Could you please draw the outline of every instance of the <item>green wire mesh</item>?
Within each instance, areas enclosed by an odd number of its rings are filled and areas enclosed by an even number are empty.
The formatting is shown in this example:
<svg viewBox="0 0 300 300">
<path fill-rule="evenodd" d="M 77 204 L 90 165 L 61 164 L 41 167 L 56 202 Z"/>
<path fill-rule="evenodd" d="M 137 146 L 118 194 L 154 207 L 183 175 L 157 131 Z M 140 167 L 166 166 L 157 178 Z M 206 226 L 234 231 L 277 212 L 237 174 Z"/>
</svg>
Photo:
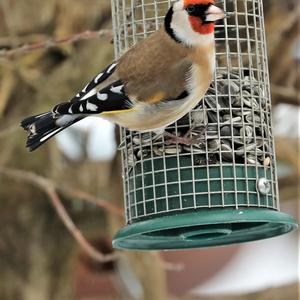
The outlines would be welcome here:
<svg viewBox="0 0 300 300">
<path fill-rule="evenodd" d="M 153 133 L 140 133 L 121 129 L 121 141 L 126 220 L 127 226 L 119 232 L 114 241 L 114 247 L 134 249 L 167 249 L 209 246 L 239 242 L 273 236 L 292 230 L 297 225 L 289 216 L 279 212 L 278 191 L 272 125 L 271 108 L 264 25 L 262 0 L 219 0 L 215 4 L 224 9 L 231 17 L 216 26 L 216 72 L 210 88 L 205 96 L 192 112 L 170 126 L 166 130 L 177 135 L 203 135 L 198 145 L 167 144 L 165 135 Z M 116 58 L 130 47 L 159 28 L 163 21 L 165 13 L 173 1 L 159 0 L 112 0 L 112 7 Z M 248 215 L 245 220 L 236 217 Z M 217 221 L 221 216 L 222 222 Z"/>
</svg>

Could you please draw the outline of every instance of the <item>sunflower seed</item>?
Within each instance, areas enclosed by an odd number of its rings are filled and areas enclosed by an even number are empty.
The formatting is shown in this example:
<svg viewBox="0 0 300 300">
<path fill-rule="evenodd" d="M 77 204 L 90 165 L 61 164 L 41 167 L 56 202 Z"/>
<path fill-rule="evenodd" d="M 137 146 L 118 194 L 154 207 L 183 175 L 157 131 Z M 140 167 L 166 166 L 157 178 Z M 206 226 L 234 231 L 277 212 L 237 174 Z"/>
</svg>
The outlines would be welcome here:
<svg viewBox="0 0 300 300">
<path fill-rule="evenodd" d="M 209 119 L 210 123 L 216 123 L 218 122 L 218 118 L 217 113 L 216 113 L 212 111 L 207 111 L 208 121 Z"/>
<path fill-rule="evenodd" d="M 193 126 L 201 125 L 202 124 L 206 125 L 208 122 L 208 118 L 206 110 L 202 109 L 203 110 L 199 110 L 193 111 L 191 113 L 191 117 L 193 124 Z"/>
<path fill-rule="evenodd" d="M 232 127 L 229 125 L 224 125 L 226 126 L 222 126 L 220 130 L 220 135 L 223 136 L 227 136 L 231 137 L 232 135 L 234 136 L 238 136 L 239 132 L 235 127 L 230 128 Z"/>
<path fill-rule="evenodd" d="M 216 139 L 212 140 L 209 140 L 208 143 L 208 151 L 213 152 L 219 149 L 220 147 L 220 141 Z"/>
<path fill-rule="evenodd" d="M 265 158 L 263 162 L 264 167 L 265 166 L 269 166 L 271 161 L 270 157 L 269 156 Z"/>
<path fill-rule="evenodd" d="M 160 136 L 153 132 L 146 132 L 144 133 L 137 133 L 137 135 L 133 136 L 132 140 L 135 145 L 140 145 L 142 144 L 144 146 L 149 145 L 159 137 Z"/>
<path fill-rule="evenodd" d="M 246 152 L 253 151 L 257 148 L 257 144 L 255 143 L 250 143 L 252 144 L 245 145 L 238 148 L 237 147 L 236 153 L 242 155 Z"/>
<path fill-rule="evenodd" d="M 216 112 L 217 112 L 217 110 L 221 108 L 221 107 L 217 101 L 216 102 L 215 96 L 210 96 L 206 95 L 204 99 L 204 103 L 208 106 L 207 107 Z"/>
<path fill-rule="evenodd" d="M 162 153 L 162 155 L 165 154 L 174 154 L 181 153 L 182 151 L 182 146 L 180 145 L 163 145 L 165 146 L 158 147 L 158 152 Z"/>
<path fill-rule="evenodd" d="M 217 125 L 208 125 L 206 128 L 206 132 L 207 136 L 212 137 L 217 137 L 218 135 L 218 129 Z"/>
<path fill-rule="evenodd" d="M 248 164 L 257 164 L 257 161 L 255 156 L 250 154 L 248 156 L 247 154 L 246 160 Z"/>
<path fill-rule="evenodd" d="M 260 108 L 258 103 L 256 99 L 252 97 L 253 98 L 249 97 L 243 97 L 242 100 L 244 105 L 248 107 L 250 107 L 256 110 L 258 110 Z"/>
<path fill-rule="evenodd" d="M 245 117 L 245 121 L 248 123 L 253 123 L 257 124 L 261 123 L 262 120 L 261 117 L 263 114 L 260 116 L 256 114 L 247 114 Z"/>
<path fill-rule="evenodd" d="M 139 137 L 141 136 L 136 135 L 134 136 L 133 136 L 132 140 L 135 145 L 140 145 L 142 142 L 141 138 Z"/>
<path fill-rule="evenodd" d="M 207 153 L 206 152 L 206 150 L 205 145 L 199 146 L 201 145 L 197 146 L 199 145 L 195 145 L 187 146 L 189 145 L 184 145 L 183 148 L 186 152 L 191 153 L 191 152 L 195 154 Z"/>
<path fill-rule="evenodd" d="M 240 116 L 236 116 L 238 117 L 234 117 L 230 118 L 224 122 L 224 124 L 237 123 L 241 123 L 242 119 Z"/>
<path fill-rule="evenodd" d="M 225 140 L 223 142 L 222 140 L 221 147 L 221 155 L 223 160 L 228 161 L 233 161 L 233 152 L 229 142 Z"/>
<path fill-rule="evenodd" d="M 138 150 L 137 154 L 136 155 L 136 156 L 138 159 L 145 158 L 149 156 L 149 150 L 145 148 L 143 149 Z"/>
<path fill-rule="evenodd" d="M 236 95 L 240 90 L 239 86 L 233 81 L 229 81 L 231 82 L 229 84 L 225 84 L 222 88 L 221 92 L 223 93 L 221 94 L 232 95 Z"/>
<path fill-rule="evenodd" d="M 251 141 L 253 138 L 253 128 L 251 126 L 247 125 L 243 126 L 245 127 L 241 127 L 240 132 L 241 139 L 243 140 L 247 143 L 251 142 Z"/>
<path fill-rule="evenodd" d="M 252 111 L 248 108 L 243 108 L 243 110 L 233 110 L 232 114 L 235 116 L 240 116 L 240 117 L 248 115 L 252 113 Z"/>
<path fill-rule="evenodd" d="M 192 130 L 191 134 L 195 136 L 204 135 L 205 135 L 205 131 L 206 133 L 207 126 L 196 126 L 192 128 Z"/>
<path fill-rule="evenodd" d="M 135 166 L 136 162 L 136 158 L 132 151 L 128 150 L 127 153 L 127 158 L 126 156 L 127 160 L 127 164 L 131 167 Z"/>
<path fill-rule="evenodd" d="M 153 151 L 155 155 L 159 156 L 163 156 L 163 152 L 156 146 L 154 148 L 153 146 Z"/>
<path fill-rule="evenodd" d="M 123 138 L 117 148 L 117 150 L 124 150 L 126 147 L 126 138 L 124 138 L 124 140 Z"/>
</svg>

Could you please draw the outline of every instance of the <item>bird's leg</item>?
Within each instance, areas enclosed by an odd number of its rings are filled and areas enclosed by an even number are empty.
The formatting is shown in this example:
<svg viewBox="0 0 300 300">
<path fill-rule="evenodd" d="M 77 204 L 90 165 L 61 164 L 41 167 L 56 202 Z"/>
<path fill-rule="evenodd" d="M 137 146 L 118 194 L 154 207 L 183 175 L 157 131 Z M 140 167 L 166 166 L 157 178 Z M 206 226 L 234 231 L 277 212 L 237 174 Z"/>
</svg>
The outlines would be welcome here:
<svg viewBox="0 0 300 300">
<path fill-rule="evenodd" d="M 187 138 L 187 137 L 192 135 L 194 132 L 195 136 L 194 138 L 191 139 L 203 139 L 204 137 L 205 132 L 207 128 L 207 125 L 199 126 L 200 125 L 195 126 L 197 125 L 192 125 L 190 129 L 184 134 L 184 137 Z"/>
<path fill-rule="evenodd" d="M 179 144 L 190 145 L 195 145 L 200 143 L 203 138 L 203 135 L 205 131 L 206 127 L 207 126 L 203 126 L 203 130 L 202 128 L 199 132 L 197 132 L 196 136 L 193 137 L 191 136 L 194 131 L 192 131 L 196 128 L 193 126 L 182 136 L 179 136 L 168 132 L 166 131 L 164 132 L 164 136 L 168 137 L 168 141 L 167 139 L 165 143 L 167 144 L 167 145 L 179 143 Z"/>
</svg>

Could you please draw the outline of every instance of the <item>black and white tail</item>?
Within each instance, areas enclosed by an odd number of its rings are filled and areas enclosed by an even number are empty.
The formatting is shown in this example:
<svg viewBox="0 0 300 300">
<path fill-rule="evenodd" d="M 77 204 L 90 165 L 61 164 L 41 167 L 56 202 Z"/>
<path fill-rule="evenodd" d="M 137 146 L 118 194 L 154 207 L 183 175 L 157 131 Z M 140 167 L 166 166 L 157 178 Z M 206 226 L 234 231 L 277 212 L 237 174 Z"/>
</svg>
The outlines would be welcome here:
<svg viewBox="0 0 300 300">
<path fill-rule="evenodd" d="M 126 94 L 124 87 L 124 83 L 120 80 L 118 80 L 111 82 L 99 91 L 95 89 L 114 73 L 118 62 L 113 62 L 84 87 L 84 89 L 69 101 L 57 104 L 52 111 L 37 115 L 28 117 L 21 122 L 21 126 L 28 132 L 28 136 L 26 146 L 31 151 L 35 150 L 49 139 L 61 131 L 89 115 L 102 114 L 100 113 L 106 112 L 125 111 L 131 108 L 132 104 Z"/>
<path fill-rule="evenodd" d="M 29 133 L 27 138 L 26 147 L 30 150 L 28 151 L 33 151 L 44 143 L 49 139 L 61 131 L 75 123 L 84 118 L 86 116 L 77 116 L 67 115 L 58 117 L 54 117 L 54 113 L 50 112 L 45 113 L 28 117 L 21 121 L 20 125 Z"/>
</svg>

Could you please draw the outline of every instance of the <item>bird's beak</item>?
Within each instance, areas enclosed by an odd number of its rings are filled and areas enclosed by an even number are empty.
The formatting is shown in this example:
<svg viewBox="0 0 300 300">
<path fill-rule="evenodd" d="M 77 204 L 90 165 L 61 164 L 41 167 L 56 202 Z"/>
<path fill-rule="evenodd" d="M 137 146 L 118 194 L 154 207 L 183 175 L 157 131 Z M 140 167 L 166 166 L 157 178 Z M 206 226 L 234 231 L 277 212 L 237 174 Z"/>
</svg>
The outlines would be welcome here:
<svg viewBox="0 0 300 300">
<path fill-rule="evenodd" d="M 206 11 L 206 17 L 205 21 L 209 22 L 213 22 L 218 20 L 220 19 L 224 19 L 226 16 L 226 12 L 222 9 L 214 5 L 210 5 L 208 9 Z"/>
</svg>

